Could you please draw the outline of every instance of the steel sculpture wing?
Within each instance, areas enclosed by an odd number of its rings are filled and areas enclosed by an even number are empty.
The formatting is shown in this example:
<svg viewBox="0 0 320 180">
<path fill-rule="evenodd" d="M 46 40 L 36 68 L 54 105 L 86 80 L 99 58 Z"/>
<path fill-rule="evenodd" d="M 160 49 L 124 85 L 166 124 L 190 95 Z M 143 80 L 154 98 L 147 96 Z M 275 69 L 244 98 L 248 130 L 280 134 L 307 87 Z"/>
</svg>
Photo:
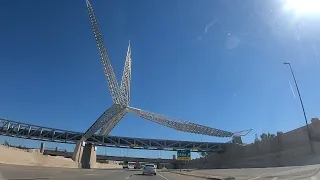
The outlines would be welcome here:
<svg viewBox="0 0 320 180">
<path fill-rule="evenodd" d="M 158 114 L 139 109 L 130 107 L 127 107 L 128 112 L 130 112 L 135 114 L 143 118 L 167 127 L 172 128 L 178 131 L 188 132 L 197 134 L 201 134 L 210 136 L 223 137 L 231 137 L 235 134 L 234 133 L 209 127 L 207 126 L 201 125 L 186 121 L 171 117 L 162 114 Z"/>
</svg>

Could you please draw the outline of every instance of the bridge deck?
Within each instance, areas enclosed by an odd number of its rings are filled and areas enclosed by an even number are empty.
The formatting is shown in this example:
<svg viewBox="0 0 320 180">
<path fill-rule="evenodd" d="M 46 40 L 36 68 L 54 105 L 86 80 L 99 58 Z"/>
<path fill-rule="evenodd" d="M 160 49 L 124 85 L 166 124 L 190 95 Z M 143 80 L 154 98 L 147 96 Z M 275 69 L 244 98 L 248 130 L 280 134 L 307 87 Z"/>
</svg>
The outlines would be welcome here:
<svg viewBox="0 0 320 180">
<path fill-rule="evenodd" d="M 121 148 L 141 149 L 156 150 L 160 150 L 175 151 L 179 149 L 189 149 L 194 152 L 206 151 L 223 152 L 225 151 L 225 143 L 203 142 L 184 141 L 168 140 L 155 139 L 135 138 L 127 137 L 94 135 L 85 142 L 94 144 L 98 146 L 114 147 Z M 0 119 L 0 135 L 29 139 L 62 143 L 67 143 L 74 144 L 80 140 L 83 134 L 83 133 L 64 130 L 33 125 L 28 124 L 4 119 Z"/>
</svg>

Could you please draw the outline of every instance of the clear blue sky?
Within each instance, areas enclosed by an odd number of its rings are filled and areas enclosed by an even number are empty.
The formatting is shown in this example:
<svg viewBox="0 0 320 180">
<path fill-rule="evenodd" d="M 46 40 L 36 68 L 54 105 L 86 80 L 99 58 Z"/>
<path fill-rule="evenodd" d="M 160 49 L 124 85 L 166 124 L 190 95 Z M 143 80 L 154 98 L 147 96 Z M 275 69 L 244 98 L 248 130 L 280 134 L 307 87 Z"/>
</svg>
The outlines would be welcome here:
<svg viewBox="0 0 320 180">
<path fill-rule="evenodd" d="M 198 123 L 234 132 L 252 128 L 253 132 L 243 139 L 247 144 L 253 141 L 255 133 L 286 131 L 305 125 L 297 93 L 288 67 L 282 65 L 283 61 L 290 61 L 295 71 L 303 98 L 308 118 L 319 116 L 320 89 L 320 59 L 319 55 L 320 43 L 320 14 L 299 13 L 294 9 L 284 9 L 285 1 L 267 0 L 258 1 L 248 0 L 237 1 L 227 0 L 205 0 L 201 1 L 187 0 L 140 0 L 136 1 L 124 0 L 90 0 L 96 14 L 113 67 L 120 82 L 129 39 L 132 46 L 132 69 L 131 106 L 158 113 L 162 113 Z M 76 131 L 85 131 L 112 102 L 95 43 L 84 0 L 58 0 L 52 1 L 32 0 L 28 1 L 6 0 L 0 5 L 0 117 L 28 123 Z M 222 139 L 179 132 L 163 127 L 130 114 L 127 114 L 110 135 L 168 139 L 203 141 L 228 141 L 231 139 Z M 131 150 L 133 155 L 142 156 L 154 155 L 159 152 L 136 152 Z M 119 150 L 107 150 L 116 154 Z"/>
</svg>

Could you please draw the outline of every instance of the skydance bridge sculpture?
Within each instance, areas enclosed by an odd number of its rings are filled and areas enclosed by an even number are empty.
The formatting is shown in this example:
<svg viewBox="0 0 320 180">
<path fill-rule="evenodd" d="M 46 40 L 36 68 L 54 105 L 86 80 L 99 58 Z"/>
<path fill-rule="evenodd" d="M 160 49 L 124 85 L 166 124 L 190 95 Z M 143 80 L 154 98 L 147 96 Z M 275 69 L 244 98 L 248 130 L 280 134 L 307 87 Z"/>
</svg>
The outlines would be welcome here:
<svg viewBox="0 0 320 180">
<path fill-rule="evenodd" d="M 21 123 L 4 119 L 0 119 L 0 135 L 11 136 L 20 138 L 33 139 L 47 141 L 67 143 L 77 143 L 72 158 L 73 160 L 79 163 L 79 167 L 86 168 L 91 168 L 96 162 L 96 151 L 95 145 L 100 145 L 113 147 L 128 146 L 137 143 L 140 147 L 145 146 L 156 147 L 156 149 L 169 148 L 173 149 L 180 148 L 200 148 L 204 145 L 207 147 L 201 151 L 222 149 L 218 147 L 221 143 L 216 144 L 181 141 L 172 142 L 172 140 L 158 140 L 137 138 L 119 137 L 114 137 L 108 136 L 112 130 L 128 112 L 132 113 L 152 122 L 180 131 L 217 137 L 232 137 L 234 141 L 244 135 L 248 134 L 251 130 L 241 131 L 236 133 L 222 130 L 190 122 L 160 114 L 150 112 L 136 108 L 130 106 L 131 63 L 131 47 L 129 43 L 120 87 L 114 72 L 106 49 L 102 37 L 93 9 L 89 1 L 85 0 L 94 35 L 104 71 L 107 81 L 113 102 L 113 105 L 104 112 L 84 134 L 80 133 L 54 129 Z M 221 150 L 217 150 L 219 153 Z"/>
<path fill-rule="evenodd" d="M 126 114 L 128 112 L 132 113 L 141 117 L 142 118 L 167 127 L 180 131 L 211 136 L 220 137 L 231 137 L 242 134 L 244 131 L 236 133 L 226 131 L 190 122 L 167 116 L 162 114 L 158 114 L 150 112 L 136 108 L 130 107 L 130 95 L 131 73 L 131 50 L 130 41 L 128 46 L 126 58 L 120 86 L 119 85 L 116 76 L 114 72 L 106 49 L 103 41 L 102 34 L 100 31 L 97 20 L 94 13 L 93 8 L 89 1 L 90 0 L 86 0 L 86 4 L 94 35 L 101 60 L 102 65 L 108 84 L 112 99 L 114 104 L 104 112 L 84 134 L 80 141 L 85 141 L 89 138 L 96 133 L 103 135 L 108 135 L 112 130 L 121 120 Z"/>
</svg>

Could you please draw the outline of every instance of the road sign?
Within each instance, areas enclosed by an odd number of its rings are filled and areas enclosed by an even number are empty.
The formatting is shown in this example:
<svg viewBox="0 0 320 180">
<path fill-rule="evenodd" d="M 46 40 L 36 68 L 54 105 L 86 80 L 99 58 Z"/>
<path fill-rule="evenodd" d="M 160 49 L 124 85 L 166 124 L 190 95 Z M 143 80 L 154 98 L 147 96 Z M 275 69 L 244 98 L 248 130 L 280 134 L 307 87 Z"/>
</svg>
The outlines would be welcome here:
<svg viewBox="0 0 320 180">
<path fill-rule="evenodd" d="M 190 150 L 178 150 L 177 153 L 177 160 L 191 160 L 191 154 Z"/>
</svg>

